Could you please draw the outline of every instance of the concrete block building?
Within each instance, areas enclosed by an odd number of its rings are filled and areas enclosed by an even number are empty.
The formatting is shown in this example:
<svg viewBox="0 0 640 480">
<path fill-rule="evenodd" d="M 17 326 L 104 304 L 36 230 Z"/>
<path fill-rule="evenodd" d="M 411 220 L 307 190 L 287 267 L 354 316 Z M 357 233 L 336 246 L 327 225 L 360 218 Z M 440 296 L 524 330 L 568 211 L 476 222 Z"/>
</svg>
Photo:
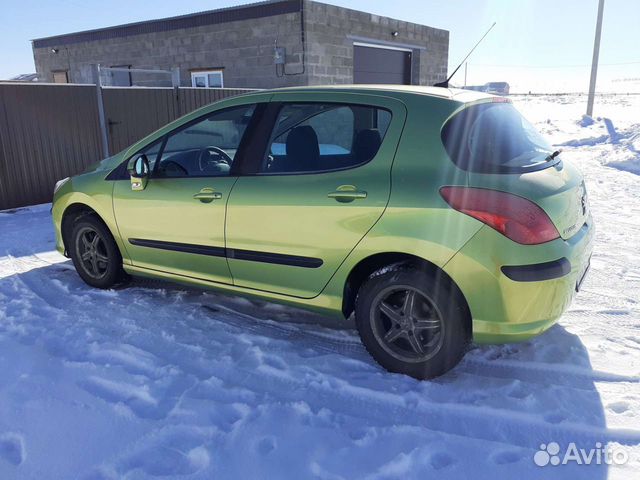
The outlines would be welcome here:
<svg viewBox="0 0 640 480">
<path fill-rule="evenodd" d="M 36 39 L 32 43 L 36 68 L 40 81 L 50 82 L 93 83 L 93 64 L 114 68 L 111 80 L 113 85 L 141 85 L 127 69 L 172 70 L 182 86 L 242 88 L 267 88 L 304 85 L 365 83 L 382 83 L 431 85 L 446 78 L 448 58 L 449 31 L 308 0 L 274 0 L 224 9 Z"/>
</svg>

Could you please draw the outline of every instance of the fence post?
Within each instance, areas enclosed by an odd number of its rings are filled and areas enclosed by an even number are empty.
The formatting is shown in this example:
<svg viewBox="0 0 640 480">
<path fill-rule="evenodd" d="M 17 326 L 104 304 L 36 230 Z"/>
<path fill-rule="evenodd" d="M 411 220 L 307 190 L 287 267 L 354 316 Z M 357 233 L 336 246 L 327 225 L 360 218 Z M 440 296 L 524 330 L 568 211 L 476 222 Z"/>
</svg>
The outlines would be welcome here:
<svg viewBox="0 0 640 480">
<path fill-rule="evenodd" d="M 100 64 L 91 64 L 94 83 L 96 87 L 96 95 L 98 111 L 99 123 L 102 145 L 102 151 L 105 158 L 110 156 L 109 149 L 107 122 L 105 114 L 102 89 L 100 75 Z"/>
<path fill-rule="evenodd" d="M 182 116 L 180 104 L 180 93 L 179 89 L 180 85 L 180 70 L 177 66 L 171 69 L 171 76 L 172 84 L 175 93 L 174 97 L 175 107 L 175 114 L 176 112 L 175 118 L 178 118 Z"/>
<path fill-rule="evenodd" d="M 180 91 L 180 87 L 176 86 L 174 88 L 174 95 L 175 109 L 176 115 L 175 117 L 176 119 L 182 116 L 181 106 Z"/>
<path fill-rule="evenodd" d="M 171 71 L 172 86 L 175 87 L 179 87 L 180 85 L 180 70 L 178 67 L 174 67 Z"/>
</svg>

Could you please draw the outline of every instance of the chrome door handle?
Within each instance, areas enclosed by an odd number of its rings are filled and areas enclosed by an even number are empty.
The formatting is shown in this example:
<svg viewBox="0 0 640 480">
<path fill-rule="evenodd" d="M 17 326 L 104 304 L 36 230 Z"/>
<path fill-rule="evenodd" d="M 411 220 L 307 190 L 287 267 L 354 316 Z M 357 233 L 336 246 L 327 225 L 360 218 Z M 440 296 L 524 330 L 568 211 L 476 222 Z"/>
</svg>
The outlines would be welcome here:
<svg viewBox="0 0 640 480">
<path fill-rule="evenodd" d="M 208 203 L 214 200 L 221 199 L 223 195 L 219 192 L 216 192 L 212 189 L 203 189 L 199 192 L 193 195 L 193 198 L 199 200 L 204 203 Z"/>
<path fill-rule="evenodd" d="M 351 202 L 356 199 L 363 199 L 367 197 L 367 191 L 358 190 L 356 186 L 350 185 L 343 185 L 338 187 L 335 191 L 329 193 L 327 198 L 332 198 L 339 202 L 344 203 Z"/>
</svg>

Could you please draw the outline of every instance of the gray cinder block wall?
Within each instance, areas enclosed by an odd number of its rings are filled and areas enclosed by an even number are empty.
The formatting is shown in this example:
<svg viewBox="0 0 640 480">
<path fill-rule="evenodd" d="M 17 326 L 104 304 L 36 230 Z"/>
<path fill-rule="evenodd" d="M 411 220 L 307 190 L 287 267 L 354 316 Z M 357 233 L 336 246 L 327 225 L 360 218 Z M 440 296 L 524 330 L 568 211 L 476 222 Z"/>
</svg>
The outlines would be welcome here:
<svg viewBox="0 0 640 480">
<path fill-rule="evenodd" d="M 408 47 L 412 50 L 412 83 L 430 85 L 447 77 L 449 31 L 306 0 L 282 0 L 191 15 L 34 40 L 33 51 L 37 74 L 42 81 L 53 82 L 53 71 L 68 71 L 71 83 L 89 83 L 93 82 L 91 65 L 98 63 L 105 66 L 129 65 L 133 68 L 169 70 L 178 67 L 182 86 L 191 86 L 191 70 L 223 69 L 225 88 L 270 88 L 287 86 L 353 83 L 353 42 L 360 41 Z M 286 48 L 286 75 L 274 64 L 274 45 Z M 306 53 L 303 66 L 302 29 L 304 29 Z"/>
<path fill-rule="evenodd" d="M 353 83 L 353 42 L 376 43 L 382 45 L 407 47 L 412 50 L 412 67 L 411 72 L 412 84 L 421 85 L 430 85 L 446 79 L 447 73 L 449 38 L 449 31 L 336 6 L 305 0 L 305 14 L 308 42 L 308 54 L 307 68 L 309 72 L 309 84 L 344 84 Z M 392 32 L 397 32 L 397 36 L 392 36 Z"/>
</svg>

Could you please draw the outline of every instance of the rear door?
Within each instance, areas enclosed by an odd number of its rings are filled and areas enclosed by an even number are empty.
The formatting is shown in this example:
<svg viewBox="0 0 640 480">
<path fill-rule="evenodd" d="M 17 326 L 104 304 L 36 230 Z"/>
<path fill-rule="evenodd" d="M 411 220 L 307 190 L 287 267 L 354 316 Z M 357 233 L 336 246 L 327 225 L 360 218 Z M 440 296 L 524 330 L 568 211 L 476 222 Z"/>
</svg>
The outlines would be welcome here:
<svg viewBox="0 0 640 480">
<path fill-rule="evenodd" d="M 307 298 L 318 295 L 345 258 L 383 213 L 390 195 L 390 170 L 406 116 L 405 106 L 399 101 L 383 97 L 341 94 L 277 93 L 272 99 L 274 126 L 267 134 L 266 148 L 256 164 L 252 175 L 239 177 L 228 203 L 226 228 L 228 261 L 235 285 Z"/>
</svg>

